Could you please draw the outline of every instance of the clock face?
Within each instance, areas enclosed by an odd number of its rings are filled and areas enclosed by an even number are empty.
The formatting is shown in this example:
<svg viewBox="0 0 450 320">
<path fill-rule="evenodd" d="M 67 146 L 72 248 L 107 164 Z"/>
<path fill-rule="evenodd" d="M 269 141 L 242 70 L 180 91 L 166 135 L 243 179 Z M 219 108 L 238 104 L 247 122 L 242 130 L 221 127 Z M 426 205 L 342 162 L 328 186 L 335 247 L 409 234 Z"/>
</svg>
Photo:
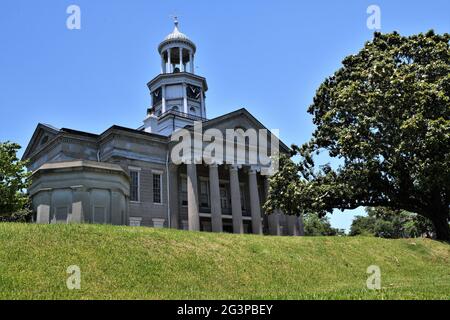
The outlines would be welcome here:
<svg viewBox="0 0 450 320">
<path fill-rule="evenodd" d="M 193 85 L 188 85 L 187 90 L 187 94 L 188 98 L 196 100 L 199 100 L 201 96 L 201 88 Z"/>
<path fill-rule="evenodd" d="M 152 95 L 153 101 L 153 105 L 157 104 L 157 103 L 162 101 L 162 92 L 161 88 L 159 88 L 154 91 L 153 91 Z"/>
</svg>

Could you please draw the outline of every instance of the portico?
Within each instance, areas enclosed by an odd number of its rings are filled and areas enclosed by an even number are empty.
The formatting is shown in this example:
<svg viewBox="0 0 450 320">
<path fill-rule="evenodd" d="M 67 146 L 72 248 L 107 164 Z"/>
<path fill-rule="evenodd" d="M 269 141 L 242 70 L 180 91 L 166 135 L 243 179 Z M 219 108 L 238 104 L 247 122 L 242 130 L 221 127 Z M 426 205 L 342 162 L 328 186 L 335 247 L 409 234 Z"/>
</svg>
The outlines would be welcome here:
<svg viewBox="0 0 450 320">
<path fill-rule="evenodd" d="M 185 230 L 196 231 L 229 232 L 238 234 L 247 233 L 259 234 L 282 235 L 280 224 L 282 216 L 288 223 L 288 230 L 292 230 L 291 235 L 299 235 L 301 226 L 298 217 L 288 217 L 279 212 L 269 216 L 264 225 L 264 212 L 262 208 L 267 190 L 267 177 L 263 176 L 260 171 L 250 166 L 239 166 L 224 164 L 182 164 L 177 166 L 177 170 L 170 170 L 169 181 L 179 181 L 179 191 L 176 196 L 178 200 L 173 202 L 177 207 L 171 209 L 179 213 L 173 222 L 181 226 L 185 226 Z"/>
</svg>

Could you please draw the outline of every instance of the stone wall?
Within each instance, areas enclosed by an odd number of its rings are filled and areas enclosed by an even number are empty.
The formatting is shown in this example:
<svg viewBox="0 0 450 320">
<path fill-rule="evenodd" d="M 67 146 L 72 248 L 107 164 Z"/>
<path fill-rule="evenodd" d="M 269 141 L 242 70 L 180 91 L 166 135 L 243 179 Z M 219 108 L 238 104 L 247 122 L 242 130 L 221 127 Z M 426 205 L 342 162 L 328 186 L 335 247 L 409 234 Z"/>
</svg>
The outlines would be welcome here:
<svg viewBox="0 0 450 320">
<path fill-rule="evenodd" d="M 45 164 L 34 172 L 32 178 L 33 183 L 29 191 L 32 201 L 34 210 L 36 214 L 35 219 L 37 223 L 61 223 L 74 222 L 101 223 L 119 225 L 128 224 L 129 216 L 128 202 L 129 194 L 129 179 L 127 174 L 117 165 L 87 161 L 67 161 L 63 162 Z"/>
</svg>

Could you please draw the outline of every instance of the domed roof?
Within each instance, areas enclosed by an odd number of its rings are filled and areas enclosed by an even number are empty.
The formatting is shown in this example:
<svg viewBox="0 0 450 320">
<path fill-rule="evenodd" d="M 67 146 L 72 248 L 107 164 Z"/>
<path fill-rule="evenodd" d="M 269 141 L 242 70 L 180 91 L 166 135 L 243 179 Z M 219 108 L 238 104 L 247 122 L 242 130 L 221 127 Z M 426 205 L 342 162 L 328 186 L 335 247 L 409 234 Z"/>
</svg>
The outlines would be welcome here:
<svg viewBox="0 0 450 320">
<path fill-rule="evenodd" d="M 178 41 L 185 42 L 192 46 L 195 52 L 196 48 L 196 47 L 194 43 L 190 40 L 188 36 L 183 33 L 179 31 L 179 26 L 178 28 L 179 23 L 177 19 L 175 17 L 174 25 L 175 23 L 174 30 L 167 36 L 166 36 L 159 46 L 159 51 L 161 51 L 162 47 L 166 44 L 172 42 Z"/>
<path fill-rule="evenodd" d="M 176 22 L 175 25 L 173 32 L 168 35 L 164 40 L 189 40 L 190 42 L 190 39 L 183 33 L 179 31 L 178 26 L 178 22 Z"/>
</svg>

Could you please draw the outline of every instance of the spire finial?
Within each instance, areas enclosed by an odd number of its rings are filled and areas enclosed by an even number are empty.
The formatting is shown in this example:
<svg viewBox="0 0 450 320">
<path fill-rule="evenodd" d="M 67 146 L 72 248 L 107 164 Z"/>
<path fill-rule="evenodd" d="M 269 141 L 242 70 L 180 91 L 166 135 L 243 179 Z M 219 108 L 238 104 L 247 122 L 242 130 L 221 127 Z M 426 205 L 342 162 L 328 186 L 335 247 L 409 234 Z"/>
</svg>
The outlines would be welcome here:
<svg viewBox="0 0 450 320">
<path fill-rule="evenodd" d="M 174 20 L 174 24 L 177 29 L 179 24 L 178 18 L 179 17 L 175 15 L 173 18 Z"/>
</svg>

